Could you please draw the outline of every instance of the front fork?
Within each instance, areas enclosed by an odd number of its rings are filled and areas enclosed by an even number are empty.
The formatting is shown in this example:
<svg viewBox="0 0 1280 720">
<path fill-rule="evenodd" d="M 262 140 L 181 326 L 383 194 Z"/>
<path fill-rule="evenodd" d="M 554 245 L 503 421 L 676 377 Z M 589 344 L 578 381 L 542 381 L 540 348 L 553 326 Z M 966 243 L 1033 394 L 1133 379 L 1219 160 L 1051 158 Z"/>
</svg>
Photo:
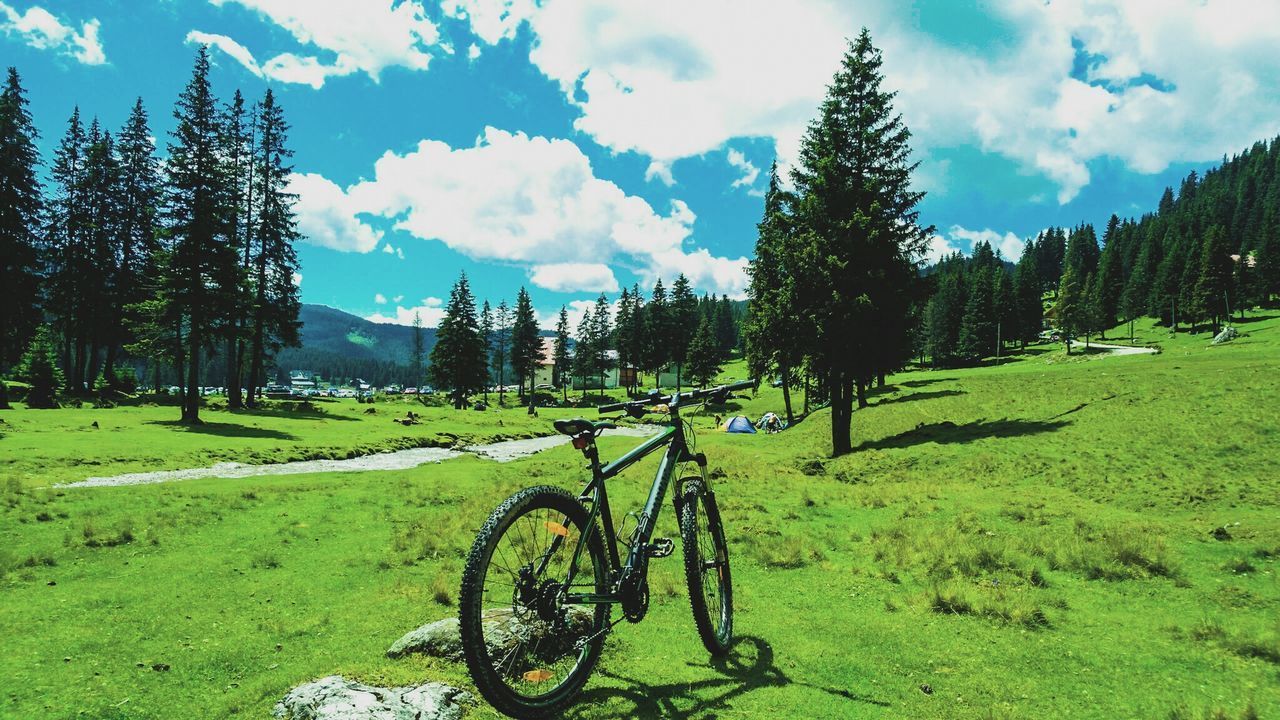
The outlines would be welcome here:
<svg viewBox="0 0 1280 720">
<path fill-rule="evenodd" d="M 698 453 L 691 456 L 691 460 L 698 466 L 700 478 L 704 491 L 708 496 L 712 495 L 711 479 L 705 454 Z M 684 501 L 684 487 L 687 477 L 679 477 L 676 482 L 673 500 L 678 525 L 682 522 Z"/>
</svg>

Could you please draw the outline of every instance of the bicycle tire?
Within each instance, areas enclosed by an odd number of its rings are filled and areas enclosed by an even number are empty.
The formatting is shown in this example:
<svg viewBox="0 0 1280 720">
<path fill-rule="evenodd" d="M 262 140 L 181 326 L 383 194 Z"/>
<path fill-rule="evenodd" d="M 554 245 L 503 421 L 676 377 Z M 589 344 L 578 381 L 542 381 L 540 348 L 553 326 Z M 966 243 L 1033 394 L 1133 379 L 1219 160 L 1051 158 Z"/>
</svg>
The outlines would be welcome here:
<svg viewBox="0 0 1280 720">
<path fill-rule="evenodd" d="M 728 653 L 732 640 L 733 611 L 731 577 L 728 550 L 721 519 L 713 494 L 706 491 L 699 477 L 684 480 L 680 517 L 681 540 L 691 609 L 698 633 L 706 649 L 714 656 L 722 656 Z"/>
<path fill-rule="evenodd" d="M 464 658 L 477 690 L 494 708 L 507 715 L 518 718 L 542 718 L 559 713 L 572 703 L 584 686 L 599 659 L 610 614 L 610 605 L 595 605 L 587 637 L 593 637 L 578 653 L 577 661 L 563 679 L 547 691 L 533 695 L 519 691 L 511 681 L 529 683 L 531 673 L 551 672 L 538 669 L 518 675 L 526 651 L 537 662 L 537 652 L 546 635 L 538 638 L 529 651 L 518 650 L 528 641 L 520 636 L 527 633 L 528 624 L 504 631 L 521 643 L 506 654 L 519 653 L 505 676 L 495 664 L 488 641 L 500 630 L 495 630 L 486 638 L 486 619 L 493 623 L 492 609 L 486 609 L 486 581 L 495 566 L 495 552 L 499 553 L 498 568 L 509 553 L 499 544 L 517 522 L 538 510 L 548 511 L 552 517 L 564 516 L 564 523 L 587 537 L 583 555 L 590 559 L 595 592 L 608 592 L 609 567 L 598 526 L 586 527 L 590 515 L 575 496 L 559 488 L 540 486 L 520 490 L 496 508 L 478 534 L 466 562 L 459 599 L 459 619 Z M 520 604 L 518 593 L 513 583 L 510 615 L 504 625 L 523 612 L 532 613 L 529 606 Z M 572 553 L 571 543 L 563 542 L 560 547 Z M 502 657 L 496 665 L 504 666 L 508 660 Z M 529 537 L 522 535 L 518 542 L 527 542 Z M 566 635 L 561 640 L 569 643 L 572 636 Z M 538 678 L 531 682 L 539 683 L 548 678 Z M 495 593 L 488 598 L 493 605 Z"/>
</svg>

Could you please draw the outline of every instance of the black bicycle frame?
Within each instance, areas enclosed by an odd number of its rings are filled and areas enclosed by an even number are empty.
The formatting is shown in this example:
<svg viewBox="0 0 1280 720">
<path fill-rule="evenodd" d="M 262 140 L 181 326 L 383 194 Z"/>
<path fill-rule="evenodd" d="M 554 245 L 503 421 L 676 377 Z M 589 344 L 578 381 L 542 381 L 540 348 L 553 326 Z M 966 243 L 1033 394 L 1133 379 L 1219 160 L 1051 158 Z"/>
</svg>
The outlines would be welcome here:
<svg viewBox="0 0 1280 720">
<path fill-rule="evenodd" d="M 592 479 L 582 491 L 581 500 L 592 502 L 586 528 L 593 528 L 596 519 L 601 518 L 609 556 L 615 571 L 609 593 L 567 593 L 565 603 L 570 604 L 597 604 L 621 602 L 621 584 L 629 574 L 644 566 L 641 555 L 648 552 L 648 546 L 655 528 L 659 511 L 667 490 L 678 465 L 685 462 L 697 462 L 705 483 L 706 479 L 706 459 L 702 454 L 694 455 L 689 452 L 677 408 L 671 407 L 672 424 L 656 435 L 602 468 L 594 442 L 589 446 L 587 453 L 591 463 Z M 620 563 L 617 539 L 609 507 L 606 482 L 664 445 L 668 446 L 661 461 L 647 500 L 639 516 L 633 541 L 625 564 Z M 575 547 L 566 586 L 571 586 L 587 536 L 583 533 Z M 549 554 L 555 553 L 555 541 Z"/>
</svg>

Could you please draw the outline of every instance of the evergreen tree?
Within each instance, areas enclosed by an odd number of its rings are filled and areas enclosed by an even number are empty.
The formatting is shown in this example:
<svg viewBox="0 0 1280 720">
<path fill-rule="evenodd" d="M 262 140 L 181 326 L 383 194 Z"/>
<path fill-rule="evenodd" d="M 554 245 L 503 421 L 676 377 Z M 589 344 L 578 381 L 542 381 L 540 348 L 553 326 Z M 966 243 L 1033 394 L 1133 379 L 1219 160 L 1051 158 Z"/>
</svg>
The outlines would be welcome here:
<svg viewBox="0 0 1280 720">
<path fill-rule="evenodd" d="M 1013 283 L 1017 314 L 1017 338 L 1024 350 L 1028 343 L 1037 341 L 1043 326 L 1043 314 L 1042 289 L 1040 284 L 1036 250 L 1033 241 L 1025 246 L 1015 270 Z"/>
<path fill-rule="evenodd" d="M 268 88 L 257 115 L 256 144 L 253 175 L 254 184 L 253 201 L 246 204 L 256 209 L 256 219 L 250 228 L 254 249 L 250 270 L 254 299 L 249 351 L 250 364 L 249 387 L 255 389 L 262 378 L 269 358 L 284 347 L 297 347 L 300 343 L 298 314 L 301 306 L 296 277 L 300 268 L 294 244 L 299 238 L 295 208 L 298 197 L 287 190 L 292 167 L 289 163 L 294 153 L 287 146 L 288 125 L 272 91 Z M 233 185 L 231 211 L 239 205 Z"/>
<path fill-rule="evenodd" d="M 220 114 L 208 80 L 209 63 L 207 46 L 200 46 L 191 79 L 174 108 L 175 125 L 168 147 L 165 216 L 173 244 L 168 269 L 172 276 L 170 299 L 180 310 L 187 347 L 185 357 L 187 376 L 181 416 L 184 423 L 199 423 L 201 359 L 227 331 L 230 319 L 236 317 L 240 275 L 235 248 L 228 234 L 230 217 L 233 207 L 223 152 Z"/>
<path fill-rule="evenodd" d="M 698 321 L 698 304 L 690 283 L 687 277 L 682 273 L 677 277 L 672 286 L 669 310 L 669 335 L 666 341 L 670 344 L 669 351 L 672 360 L 675 364 L 677 390 L 681 387 L 682 380 L 683 362 Z"/>
<path fill-rule="evenodd" d="M 17 362 L 33 336 L 39 322 L 39 226 L 42 207 L 41 188 L 36 173 L 39 158 L 36 142 L 38 135 L 27 107 L 28 101 L 16 68 L 9 67 L 4 89 L 0 96 L 0 279 L 0 360 L 0 375 Z"/>
<path fill-rule="evenodd" d="M 1098 291 L 1099 331 L 1104 340 L 1106 328 L 1116 324 L 1125 285 L 1122 251 L 1120 244 L 1120 220 L 1114 213 L 1110 218 L 1104 237 L 1104 245 L 1098 264 Z"/>
<path fill-rule="evenodd" d="M 635 366 L 635 361 L 630 342 L 630 333 L 633 326 L 633 320 L 632 316 L 635 309 L 631 297 L 629 289 L 624 287 L 618 300 L 613 335 L 613 346 L 617 352 L 617 360 L 620 371 L 620 382 L 623 369 Z"/>
<path fill-rule="evenodd" d="M 579 378 L 585 399 L 588 378 L 594 376 L 595 372 L 594 361 L 597 355 L 597 348 L 600 344 L 599 339 L 595 337 L 595 324 L 592 310 L 588 309 L 583 315 L 578 325 L 575 336 L 575 351 L 572 364 L 574 376 Z"/>
<path fill-rule="evenodd" d="M 599 377 L 600 383 L 601 397 L 604 398 L 605 380 L 606 373 L 614 366 L 614 361 L 610 356 L 609 340 L 612 335 L 609 301 L 603 293 L 597 298 L 591 318 L 591 325 L 590 334 L 592 338 L 592 368 Z"/>
<path fill-rule="evenodd" d="M 252 315 L 253 297 L 247 279 L 252 277 L 251 252 L 253 157 L 254 149 L 251 123 L 247 119 L 244 99 L 240 91 L 236 90 L 231 103 L 224 110 L 222 145 L 230 187 L 232 208 L 229 217 L 228 236 L 239 260 L 242 281 L 237 287 L 240 297 L 236 304 L 240 311 L 232 318 L 226 336 L 226 349 L 223 354 L 226 363 L 225 380 L 229 409 L 237 409 L 244 405 L 242 389 L 243 380 L 244 344 Z"/>
<path fill-rule="evenodd" d="M 490 353 L 489 362 L 497 382 L 499 398 L 499 407 L 505 404 L 505 371 L 507 364 L 507 352 L 510 345 L 512 330 L 512 314 L 507 304 L 504 300 L 499 303 L 494 315 L 493 342 L 489 349 Z"/>
<path fill-rule="evenodd" d="M 524 400 L 526 383 L 531 393 L 536 369 L 541 358 L 542 346 L 536 314 L 533 308 L 529 294 L 525 288 L 521 287 L 518 293 L 511 334 L 511 363 L 519 385 L 519 397 Z"/>
<path fill-rule="evenodd" d="M 100 363 L 104 347 L 110 363 L 104 378 L 108 386 L 114 383 L 115 335 L 110 329 L 119 316 L 116 286 L 119 276 L 119 168 L 111 134 L 102 130 L 96 118 L 92 121 L 86 141 L 84 171 L 81 190 L 87 223 L 84 234 L 88 262 L 93 269 L 89 276 L 81 279 L 82 302 L 84 309 L 84 339 L 88 346 L 85 356 L 84 378 L 98 378 L 102 373 Z"/>
<path fill-rule="evenodd" d="M 1214 225 L 1205 233 L 1200 259 L 1199 271 L 1195 291 L 1198 298 L 1198 306 L 1204 309 L 1205 314 L 1212 324 L 1214 335 L 1218 333 L 1221 322 L 1229 321 L 1229 294 L 1233 283 L 1233 264 L 1225 234 L 1221 226 Z"/>
<path fill-rule="evenodd" d="M 690 382 L 697 387 L 708 387 L 720 373 L 721 352 L 710 317 L 703 315 L 690 343 L 685 362 Z"/>
<path fill-rule="evenodd" d="M 493 312 L 489 302 L 486 298 L 483 303 L 479 318 L 479 327 L 485 350 L 486 366 L 486 379 L 483 391 L 484 403 L 488 403 L 489 386 L 493 380 L 489 369 L 491 365 L 490 358 L 492 357 L 494 342 L 494 323 Z"/>
<path fill-rule="evenodd" d="M 816 332 L 808 354 L 824 377 L 831 400 L 833 453 L 838 455 L 851 451 L 850 429 L 855 386 L 862 401 L 867 383 L 878 373 L 892 368 L 881 350 L 872 346 L 885 331 L 905 332 L 910 304 L 901 302 L 899 292 L 916 282 L 916 259 L 922 254 L 932 229 L 919 227 L 917 206 L 924 194 L 911 189 L 910 134 L 893 108 L 893 94 L 882 88 L 881 57 L 865 28 L 849 48 L 821 106 L 820 115 L 807 127 L 793 179 L 799 199 L 796 214 L 805 232 L 795 235 L 800 313 L 815 320 Z"/>
<path fill-rule="evenodd" d="M 1072 230 L 1068 239 L 1064 263 L 1073 269 L 1078 278 L 1088 277 L 1096 272 L 1100 253 L 1094 228 L 1089 224 L 1084 224 Z"/>
<path fill-rule="evenodd" d="M 1018 324 L 1019 320 L 1018 305 L 1016 301 L 1012 279 L 1002 265 L 995 269 L 995 278 L 993 296 L 994 313 L 997 324 L 996 343 L 998 355 L 1003 349 L 1002 345 L 1006 342 L 1017 339 L 1020 334 Z"/>
<path fill-rule="evenodd" d="M 925 308 L 925 344 L 933 366 L 942 368 L 959 362 L 960 331 L 967 305 L 967 286 L 962 272 L 944 272 L 938 279 L 937 289 Z"/>
<path fill-rule="evenodd" d="M 1071 344 L 1074 336 L 1083 327 L 1082 316 L 1083 295 L 1084 290 L 1075 274 L 1075 270 L 1071 265 L 1067 265 L 1064 270 L 1057 295 L 1055 310 L 1060 332 L 1066 345 L 1067 354 L 1070 355 Z"/>
<path fill-rule="evenodd" d="M 785 195 L 779 184 L 776 160 L 771 168 L 769 186 L 765 196 L 764 214 L 757 228 L 756 253 L 748 269 L 751 279 L 748 291 L 748 319 L 743 328 L 748 366 L 753 376 L 764 380 L 777 374 L 781 379 L 785 414 L 789 425 L 795 421 L 791 396 L 791 388 L 796 370 L 802 364 L 804 343 L 798 341 L 802 331 L 796 299 L 795 277 L 787 254 L 792 248 L 787 234 L 789 230 Z"/>
<path fill-rule="evenodd" d="M 727 295 L 722 294 L 716 305 L 714 313 L 715 331 L 716 340 L 722 357 L 728 358 L 730 354 L 738 345 L 738 333 L 733 306 Z"/>
<path fill-rule="evenodd" d="M 645 368 L 655 375 L 655 387 L 658 383 L 656 378 L 668 364 L 674 361 L 672 353 L 672 320 L 666 291 L 660 278 L 655 283 L 650 299 L 646 306 L 646 322 L 648 333 L 644 343 L 644 351 L 642 355 L 645 359 Z"/>
<path fill-rule="evenodd" d="M 1102 326 L 1102 303 L 1101 288 L 1098 274 L 1095 273 L 1087 277 L 1082 290 L 1080 307 L 1078 315 L 1080 330 L 1084 335 L 1086 351 L 1089 347 L 1091 333 L 1099 331 Z"/>
<path fill-rule="evenodd" d="M 59 407 L 56 397 L 57 390 L 63 383 L 62 373 L 58 366 L 52 331 L 46 326 L 41 326 L 36 332 L 28 348 L 18 364 L 17 375 L 19 379 L 29 384 L 26 400 L 27 407 L 34 409 L 46 409 Z"/>
<path fill-rule="evenodd" d="M 422 322 L 419 312 L 415 310 L 412 324 L 411 353 L 412 381 L 415 386 L 420 384 L 424 376 L 424 368 L 425 354 Z M 482 319 L 481 324 L 481 338 L 485 338 Z"/>
<path fill-rule="evenodd" d="M 159 163 L 155 155 L 155 145 L 148 123 L 148 116 L 139 97 L 125 125 L 118 134 L 117 150 L 119 155 L 118 224 L 120 255 L 115 286 L 117 318 L 109 325 L 113 332 L 112 347 L 122 347 L 139 339 L 130 332 L 131 309 L 159 293 L 158 274 L 160 246 L 157 236 L 157 223 L 161 185 Z M 114 365 L 109 355 L 108 366 Z"/>
<path fill-rule="evenodd" d="M 1273 295 L 1280 294 L 1280 211 L 1277 211 L 1276 218 L 1271 227 L 1271 231 L 1264 234 L 1258 249 L 1255 254 L 1255 272 L 1261 303 L 1270 303 Z"/>
<path fill-rule="evenodd" d="M 567 402 L 567 388 L 570 383 L 571 359 L 569 348 L 570 337 L 569 332 L 569 321 L 566 307 L 562 306 L 557 321 L 555 332 L 555 340 L 553 353 L 554 361 L 554 382 L 562 391 L 562 400 Z"/>
<path fill-rule="evenodd" d="M 476 315 L 475 303 L 464 271 L 451 290 L 450 297 L 436 334 L 436 343 L 430 354 L 429 378 L 435 387 L 449 389 L 455 409 L 464 409 L 468 395 L 480 391 L 484 386 L 487 378 L 484 343 Z M 505 302 L 499 310 L 505 310 Z"/>
<path fill-rule="evenodd" d="M 46 206 L 47 215 L 46 244 L 47 287 L 46 310 L 53 320 L 53 330 L 62 337 L 62 365 L 66 370 L 64 381 L 68 392 L 84 391 L 84 370 L 86 363 L 88 322 L 85 283 L 93 272 L 88 248 L 87 231 L 89 224 L 83 196 L 85 177 L 86 134 L 77 106 L 68 121 L 67 129 L 56 150 L 50 174 L 53 194 Z"/>
<path fill-rule="evenodd" d="M 958 352 L 961 358 L 969 362 L 976 362 L 994 353 L 996 330 L 996 315 L 994 303 L 994 288 L 990 268 L 981 268 L 970 275 L 971 281 L 960 329 Z"/>
</svg>

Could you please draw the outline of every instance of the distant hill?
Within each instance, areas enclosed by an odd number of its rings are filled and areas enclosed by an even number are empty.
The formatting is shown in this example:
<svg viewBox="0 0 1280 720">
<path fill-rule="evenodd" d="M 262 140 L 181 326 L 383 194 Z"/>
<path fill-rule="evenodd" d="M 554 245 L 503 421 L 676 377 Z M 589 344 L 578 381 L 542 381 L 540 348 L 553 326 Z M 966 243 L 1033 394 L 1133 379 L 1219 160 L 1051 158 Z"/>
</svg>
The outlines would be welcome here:
<svg viewBox="0 0 1280 720">
<path fill-rule="evenodd" d="M 376 384 L 395 382 L 416 382 L 410 378 L 409 367 L 411 363 L 413 328 L 394 324 L 375 323 L 352 314 L 323 305 L 303 304 L 299 316 L 301 323 L 301 347 L 285 349 L 278 354 L 277 365 L 281 374 L 286 375 L 291 370 L 306 370 L 320 374 L 327 379 L 360 377 Z M 423 328 L 424 352 L 429 353 L 435 342 L 435 328 Z"/>
</svg>

